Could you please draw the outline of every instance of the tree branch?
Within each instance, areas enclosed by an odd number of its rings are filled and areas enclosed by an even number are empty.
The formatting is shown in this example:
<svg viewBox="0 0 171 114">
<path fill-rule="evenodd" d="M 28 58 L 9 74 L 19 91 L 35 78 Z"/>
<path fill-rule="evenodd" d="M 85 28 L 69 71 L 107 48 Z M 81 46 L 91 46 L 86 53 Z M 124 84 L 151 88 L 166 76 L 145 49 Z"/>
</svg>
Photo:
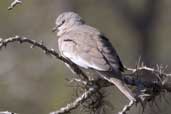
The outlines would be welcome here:
<svg viewBox="0 0 171 114">
<path fill-rule="evenodd" d="M 128 68 L 126 69 L 132 73 L 127 74 L 123 74 L 124 76 L 123 81 L 127 84 L 134 86 L 138 92 L 136 95 L 139 98 L 137 102 L 149 102 L 153 100 L 156 96 L 160 95 L 163 91 L 170 92 L 171 92 L 171 84 L 168 80 L 171 76 L 171 74 L 168 74 L 163 71 L 165 70 L 158 66 L 157 69 L 150 68 L 146 66 L 142 65 L 137 65 L 137 68 L 133 69 L 132 68 Z M 87 91 L 86 91 L 82 94 L 74 101 L 70 103 L 56 111 L 49 113 L 52 114 L 62 114 L 70 111 L 76 108 L 85 101 L 89 98 L 95 93 L 97 93 L 99 89 L 104 88 L 98 86 L 98 80 L 97 82 L 93 82 L 89 81 L 87 77 L 88 77 L 79 67 L 70 61 L 59 55 L 54 49 L 50 49 L 45 46 L 42 41 L 38 42 L 34 40 L 29 39 L 25 37 L 15 36 L 16 37 L 12 37 L 5 39 L 0 39 L 0 49 L 1 49 L 5 47 L 11 43 L 18 42 L 22 44 L 22 43 L 26 43 L 31 45 L 30 47 L 32 48 L 37 47 L 44 51 L 44 53 L 53 56 L 62 61 L 65 63 L 69 64 L 76 73 L 77 75 L 82 76 L 77 79 L 76 77 L 73 81 L 83 84 Z M 125 114 L 132 107 L 134 103 L 130 102 L 127 106 L 126 104 L 120 113 L 121 114 Z M 144 76 L 148 75 L 148 77 L 152 77 L 152 76 L 156 78 L 157 79 L 153 80 L 142 79 Z M 110 77 L 101 77 L 106 80 L 107 80 L 109 84 L 111 82 Z"/>
<path fill-rule="evenodd" d="M 49 49 L 44 45 L 42 41 L 38 42 L 37 42 L 34 40 L 29 39 L 25 37 L 15 36 L 16 37 L 11 37 L 3 40 L 1 37 L 0 42 L 0 49 L 7 46 L 7 44 L 11 43 L 18 42 L 22 44 L 23 43 L 27 43 L 31 45 L 30 48 L 37 47 L 44 51 L 45 54 L 51 55 L 64 62 L 65 63 L 69 64 L 78 75 L 82 76 L 82 79 L 87 80 L 88 80 L 88 79 L 85 73 L 81 71 L 83 70 L 79 69 L 79 67 L 70 61 L 59 55 L 55 50 L 51 48 L 52 49 Z"/>
<path fill-rule="evenodd" d="M 74 109 L 78 107 L 79 105 L 80 104 L 90 97 L 91 95 L 97 91 L 97 88 L 95 87 L 91 87 L 86 91 L 79 97 L 74 101 L 68 104 L 64 107 L 62 107 L 58 110 L 50 113 L 51 114 L 63 114 L 69 112 Z"/>
</svg>

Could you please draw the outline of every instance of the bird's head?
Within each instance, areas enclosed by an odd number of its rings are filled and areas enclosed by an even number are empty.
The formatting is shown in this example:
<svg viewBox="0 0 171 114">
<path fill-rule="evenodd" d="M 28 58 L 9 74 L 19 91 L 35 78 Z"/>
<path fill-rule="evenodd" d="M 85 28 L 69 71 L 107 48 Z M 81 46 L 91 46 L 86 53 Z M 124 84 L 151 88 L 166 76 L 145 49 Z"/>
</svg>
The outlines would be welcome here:
<svg viewBox="0 0 171 114">
<path fill-rule="evenodd" d="M 58 33 L 64 32 L 70 29 L 74 26 L 80 25 L 84 23 L 84 22 L 80 16 L 76 13 L 72 12 L 65 12 L 61 14 L 57 17 L 56 21 L 55 25 L 56 23 L 55 29 L 54 27 L 53 31 L 59 30 Z"/>
</svg>

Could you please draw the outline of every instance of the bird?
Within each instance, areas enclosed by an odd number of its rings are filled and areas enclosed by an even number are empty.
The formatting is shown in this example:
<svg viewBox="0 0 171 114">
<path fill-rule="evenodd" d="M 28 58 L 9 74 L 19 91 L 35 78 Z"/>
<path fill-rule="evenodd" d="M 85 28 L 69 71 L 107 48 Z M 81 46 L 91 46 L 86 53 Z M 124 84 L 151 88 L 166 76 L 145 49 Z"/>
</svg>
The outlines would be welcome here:
<svg viewBox="0 0 171 114">
<path fill-rule="evenodd" d="M 136 100 L 135 96 L 127 86 L 122 79 L 123 79 L 122 73 L 125 69 L 114 47 L 107 37 L 101 32 L 97 29 L 87 24 L 86 23 L 79 14 L 76 13 L 71 11 L 67 11 L 69 12 L 64 12 L 59 15 L 56 19 L 55 26 L 52 31 L 57 31 L 58 42 L 58 46 L 60 54 L 66 59 L 69 60 L 78 66 L 84 69 L 90 69 L 96 72 L 101 76 L 106 80 L 110 81 L 110 83 L 114 84 L 129 100 L 134 102 Z"/>
</svg>

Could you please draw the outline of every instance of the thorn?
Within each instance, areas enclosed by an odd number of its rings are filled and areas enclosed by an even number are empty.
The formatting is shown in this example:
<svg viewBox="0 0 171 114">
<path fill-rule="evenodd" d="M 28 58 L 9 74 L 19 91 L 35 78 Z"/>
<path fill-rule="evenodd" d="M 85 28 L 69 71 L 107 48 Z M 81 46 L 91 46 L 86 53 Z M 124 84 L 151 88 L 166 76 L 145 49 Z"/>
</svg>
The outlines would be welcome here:
<svg viewBox="0 0 171 114">
<path fill-rule="evenodd" d="M 48 55 L 49 55 L 49 54 L 48 50 L 44 50 L 44 53 Z"/>
<path fill-rule="evenodd" d="M 26 40 L 28 38 L 24 37 L 23 36 L 22 40 Z M 19 37 L 18 36 L 18 38 L 19 38 Z"/>
<path fill-rule="evenodd" d="M 152 95 L 148 94 L 142 94 L 138 96 L 145 98 L 146 97 L 150 97 Z"/>
<path fill-rule="evenodd" d="M 41 40 L 39 43 L 42 45 L 45 43 Z"/>
<path fill-rule="evenodd" d="M 34 43 L 33 45 L 30 46 L 31 49 L 35 47 Z"/>
<path fill-rule="evenodd" d="M 137 63 L 137 64 L 138 69 L 141 65 L 141 56 L 140 56 Z"/>
<path fill-rule="evenodd" d="M 168 65 L 165 65 L 164 69 L 163 70 L 164 73 L 168 68 Z"/>
<path fill-rule="evenodd" d="M 6 49 L 7 43 L 6 42 L 2 42 L 2 46 L 3 44 Z"/>
<path fill-rule="evenodd" d="M 17 34 L 15 37 L 16 38 L 20 38 Z"/>
<path fill-rule="evenodd" d="M 3 41 L 2 37 L 1 39 L 0 37 L 0 43 L 4 42 Z"/>
<path fill-rule="evenodd" d="M 53 52 L 55 52 L 55 50 L 53 48 L 49 49 Z"/>
</svg>

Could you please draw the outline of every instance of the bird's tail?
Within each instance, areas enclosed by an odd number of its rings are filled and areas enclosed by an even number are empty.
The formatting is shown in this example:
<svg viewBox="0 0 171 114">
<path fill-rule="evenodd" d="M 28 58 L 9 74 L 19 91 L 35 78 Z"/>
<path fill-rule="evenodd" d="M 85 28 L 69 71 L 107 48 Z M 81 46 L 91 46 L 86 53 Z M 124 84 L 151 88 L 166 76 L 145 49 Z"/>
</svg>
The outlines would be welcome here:
<svg viewBox="0 0 171 114">
<path fill-rule="evenodd" d="M 123 82 L 121 78 L 116 78 L 112 76 L 112 77 L 107 75 L 104 73 L 98 72 L 98 73 L 102 78 L 115 85 L 130 101 L 136 101 L 136 100 L 135 96 L 125 83 Z M 119 77 L 121 77 L 120 75 Z"/>
</svg>

